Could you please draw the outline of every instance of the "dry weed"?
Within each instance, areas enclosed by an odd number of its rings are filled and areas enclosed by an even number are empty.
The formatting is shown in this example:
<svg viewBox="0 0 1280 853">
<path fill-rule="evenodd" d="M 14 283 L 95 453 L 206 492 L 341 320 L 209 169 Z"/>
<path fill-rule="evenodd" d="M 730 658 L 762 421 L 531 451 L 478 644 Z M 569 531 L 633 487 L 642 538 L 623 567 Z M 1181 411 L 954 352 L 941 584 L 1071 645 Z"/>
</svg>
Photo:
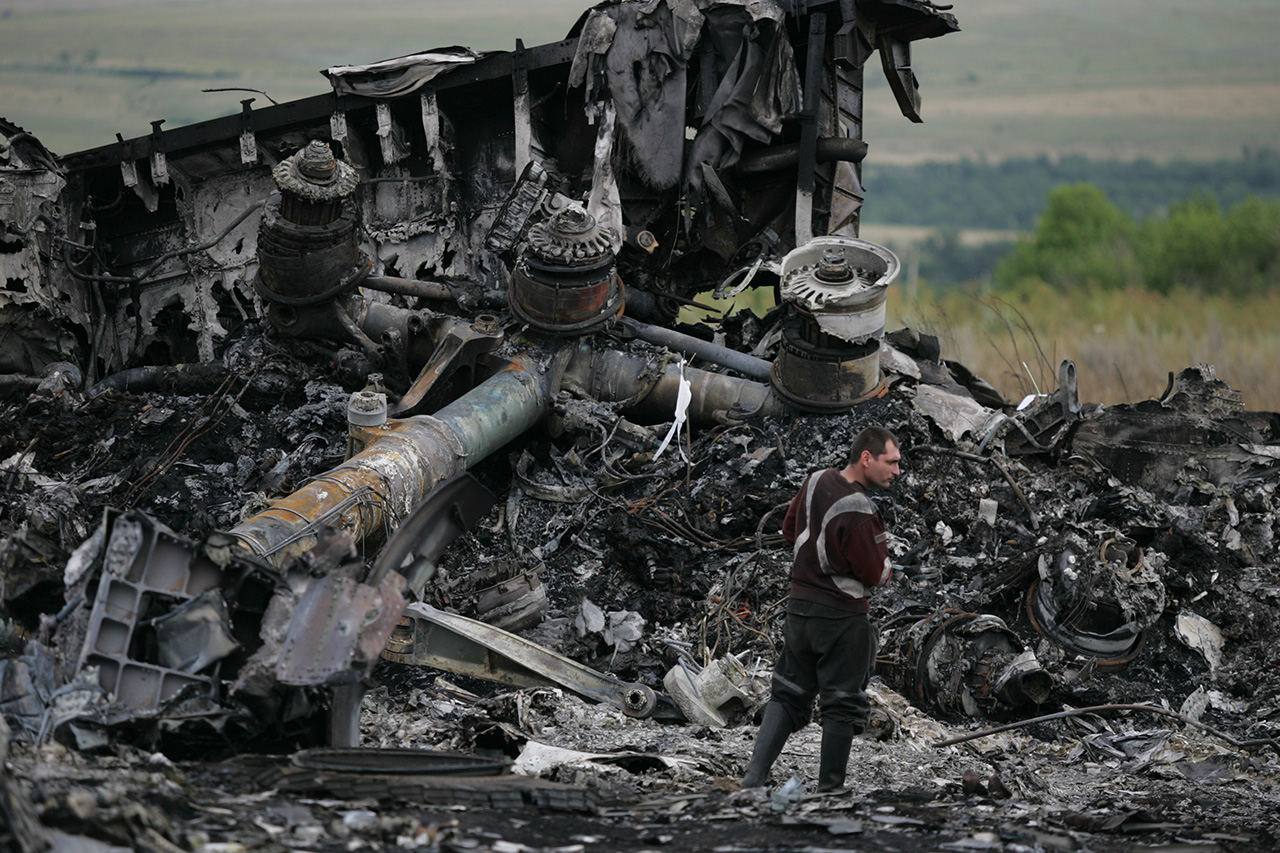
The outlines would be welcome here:
<svg viewBox="0 0 1280 853">
<path fill-rule="evenodd" d="M 1064 358 L 1075 361 L 1082 400 L 1113 404 L 1159 397 L 1171 373 L 1199 363 L 1213 364 L 1222 380 L 1243 392 L 1248 409 L 1280 411 L 1280 325 L 1280 293 L 1231 299 L 1181 291 L 1166 296 L 1142 289 L 1066 294 L 1045 287 L 1010 295 L 949 293 L 939 296 L 921 287 L 913 294 L 890 290 L 888 327 L 910 326 L 941 337 L 944 356 L 961 361 L 1012 399 L 1057 387 L 1057 366 Z"/>
</svg>

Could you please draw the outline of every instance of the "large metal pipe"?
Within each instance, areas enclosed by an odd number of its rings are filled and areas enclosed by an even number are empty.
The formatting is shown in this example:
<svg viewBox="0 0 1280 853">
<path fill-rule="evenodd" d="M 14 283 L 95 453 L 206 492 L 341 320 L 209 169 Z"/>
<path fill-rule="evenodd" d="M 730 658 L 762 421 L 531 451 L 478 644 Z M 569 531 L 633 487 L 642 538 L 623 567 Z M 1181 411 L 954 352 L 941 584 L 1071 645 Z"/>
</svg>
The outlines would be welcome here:
<svg viewBox="0 0 1280 853">
<path fill-rule="evenodd" d="M 800 143 L 790 143 L 775 146 L 743 155 L 737 165 L 738 171 L 747 174 L 765 173 L 795 167 L 799 160 Z M 815 161 L 820 164 L 836 161 L 859 163 L 864 160 L 868 149 L 867 142 L 857 139 L 834 137 L 816 139 L 815 152 Z"/>
<path fill-rule="evenodd" d="M 365 431 L 366 449 L 229 531 L 250 551 L 280 565 L 288 555 L 305 553 L 316 543 L 315 527 L 322 523 L 345 530 L 358 542 L 370 535 L 394 527 L 441 481 L 473 465 L 535 425 L 546 412 L 551 396 L 548 376 L 533 364 L 517 362 L 432 415 L 389 421 Z"/>
<path fill-rule="evenodd" d="M 389 293 L 405 295 L 440 301 L 456 301 L 455 296 L 448 286 L 441 282 L 413 280 L 389 276 L 370 276 L 362 282 L 362 287 Z"/>
<path fill-rule="evenodd" d="M 681 378 L 681 367 L 583 344 L 548 362 L 553 366 L 570 357 L 561 382 L 552 388 L 554 371 L 529 360 L 515 362 L 434 414 L 387 420 L 379 426 L 358 428 L 364 450 L 229 531 L 251 552 L 281 566 L 288 556 L 304 554 L 316 543 L 316 529 L 323 523 L 347 531 L 356 542 L 395 527 L 437 484 L 482 460 L 535 425 L 547 413 L 551 399 L 561 386 L 576 387 L 602 401 L 627 402 L 626 410 L 655 421 L 670 420 L 674 415 Z M 690 382 L 692 397 L 686 414 L 691 422 L 718 423 L 751 415 L 781 414 L 787 407 L 762 383 L 685 367 L 683 377 Z"/>
<path fill-rule="evenodd" d="M 695 357 L 736 371 L 744 376 L 762 382 L 770 382 L 772 364 L 768 361 L 673 330 L 643 323 L 624 316 L 619 321 L 622 325 L 635 331 L 640 339 L 656 345 L 663 346 L 691 357 Z"/>
<path fill-rule="evenodd" d="M 648 422 L 670 421 L 674 414 L 681 380 L 681 365 L 667 364 L 614 350 L 597 349 L 583 343 L 566 369 L 563 384 L 574 387 L 602 401 L 628 402 L 625 412 Z M 723 423 L 730 419 L 748 416 L 779 415 L 792 410 L 763 383 L 686 367 L 682 374 L 691 386 L 692 397 L 686 415 L 692 422 Z"/>
</svg>

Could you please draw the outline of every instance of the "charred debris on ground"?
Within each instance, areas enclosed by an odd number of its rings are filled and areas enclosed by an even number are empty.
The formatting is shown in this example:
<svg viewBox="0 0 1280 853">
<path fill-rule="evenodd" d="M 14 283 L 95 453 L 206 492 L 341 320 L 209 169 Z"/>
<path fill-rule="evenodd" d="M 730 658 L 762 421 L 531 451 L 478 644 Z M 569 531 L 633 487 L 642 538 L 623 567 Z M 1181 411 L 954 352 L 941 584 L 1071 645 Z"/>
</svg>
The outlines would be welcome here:
<svg viewBox="0 0 1280 853">
<path fill-rule="evenodd" d="M 587 11 L 562 43 L 484 54 L 452 47 L 367 66 L 328 69 L 332 93 L 237 115 L 56 158 L 25 130 L 0 122 L 0 604 L 4 846 L 16 850 L 466 849 L 819 849 L 846 835 L 861 849 L 1129 849 L 1270 849 L 1276 841 L 1280 674 L 1271 629 L 1280 619 L 1276 545 L 1280 415 L 1255 411 L 1207 365 L 1171 373 L 1168 388 L 1137 405 L 1094 406 L 1065 360 L 1056 389 L 1014 405 L 910 328 L 884 332 L 884 294 L 899 269 L 892 252 L 859 238 L 862 73 L 877 55 L 906 118 L 921 118 L 912 47 L 959 28 L 947 9 L 915 0 L 695 3 L 608 3 Z M 790 556 L 778 532 L 786 505 L 809 469 L 838 465 L 854 434 L 871 423 L 896 430 L 906 459 L 902 478 L 877 498 L 890 530 L 896 581 L 873 602 L 881 637 L 872 726 L 853 750 L 850 794 L 809 797 L 785 781 L 812 773 L 817 741 L 801 732 L 776 766 L 771 790 L 737 790 L 782 624 Z M 701 297 L 773 288 L 779 307 L 692 325 L 680 311 Z"/>
</svg>

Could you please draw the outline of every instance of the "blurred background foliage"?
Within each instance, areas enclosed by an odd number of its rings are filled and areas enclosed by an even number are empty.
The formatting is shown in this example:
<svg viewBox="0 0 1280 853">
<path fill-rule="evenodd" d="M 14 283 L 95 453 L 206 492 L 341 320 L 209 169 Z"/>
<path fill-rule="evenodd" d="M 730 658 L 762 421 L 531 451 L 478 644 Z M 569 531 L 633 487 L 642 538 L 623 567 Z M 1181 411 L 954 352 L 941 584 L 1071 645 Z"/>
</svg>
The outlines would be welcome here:
<svg viewBox="0 0 1280 853">
<path fill-rule="evenodd" d="M 1075 154 L 1005 159 L 994 163 L 964 159 L 947 162 L 934 161 L 908 165 L 876 163 L 870 155 L 863 170 L 868 199 L 863 221 L 878 224 L 906 224 L 929 223 L 939 227 L 1024 230 L 1032 228 L 1043 209 L 1050 190 L 1062 184 L 1090 183 L 1098 187 L 1116 206 L 1138 220 L 1168 212 L 1173 205 L 1197 194 L 1211 194 L 1229 208 L 1249 197 L 1280 200 L 1280 153 L 1271 148 L 1243 149 L 1239 157 L 1199 161 L 1181 159 L 1164 162 L 1143 158 L 1131 161 L 1098 159 Z"/>
<path fill-rule="evenodd" d="M 1160 395 L 1169 373 L 1197 363 L 1215 364 L 1219 377 L 1244 393 L 1248 408 L 1280 412 L 1280 201 L 1248 197 L 1225 209 L 1212 194 L 1201 194 L 1171 204 L 1166 212 L 1138 220 L 1112 202 L 1097 185 L 1075 182 L 1050 189 L 1034 229 L 1018 240 L 963 244 L 954 229 L 935 232 L 919 243 L 902 247 L 905 275 L 890 291 L 890 327 L 907 324 L 942 338 L 946 356 L 961 361 L 1016 400 L 1025 394 L 1053 390 L 1060 360 L 1075 360 L 1083 399 L 1116 404 Z"/>
<path fill-rule="evenodd" d="M 1280 156 L 1265 148 L 1237 160 L 1202 164 L 1119 164 L 1072 158 L 1068 169 L 1045 158 L 993 165 L 934 163 L 891 168 L 899 193 L 929 200 L 931 218 L 950 224 L 900 239 L 893 228 L 868 224 L 863 235 L 887 244 L 903 257 L 903 275 L 890 294 L 890 326 L 909 325 L 942 337 L 945 355 L 963 362 L 1015 400 L 1028 393 L 1053 390 L 1059 362 L 1068 357 L 1077 363 L 1082 398 L 1096 403 L 1130 402 L 1159 396 L 1170 372 L 1198 363 L 1214 364 L 1221 379 L 1243 391 L 1249 409 L 1280 411 L 1280 204 L 1276 179 Z M 1022 179 L 1044 191 L 1037 198 L 1017 191 Z M 1098 181 L 1055 181 L 1094 171 Z M 991 229 L 979 239 L 969 239 L 973 228 Z"/>
<path fill-rule="evenodd" d="M 1280 202 L 1249 197 L 1225 211 L 1213 195 L 1201 195 L 1173 204 L 1167 213 L 1137 221 L 1111 202 L 1097 186 L 1084 183 L 1059 186 L 1049 193 L 1046 206 L 1030 236 L 1022 240 L 995 265 L 994 280 L 999 289 L 1014 289 L 1027 280 L 1044 282 L 1066 291 L 1093 288 L 1143 287 L 1164 294 L 1183 289 L 1210 294 L 1245 295 L 1268 292 L 1280 286 Z"/>
</svg>

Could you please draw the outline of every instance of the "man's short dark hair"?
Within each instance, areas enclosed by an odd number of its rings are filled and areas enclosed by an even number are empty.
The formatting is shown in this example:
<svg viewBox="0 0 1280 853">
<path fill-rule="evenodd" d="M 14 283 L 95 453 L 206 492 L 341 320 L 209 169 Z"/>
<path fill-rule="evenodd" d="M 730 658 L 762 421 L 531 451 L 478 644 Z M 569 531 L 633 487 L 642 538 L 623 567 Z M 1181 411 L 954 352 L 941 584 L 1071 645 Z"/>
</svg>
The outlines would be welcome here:
<svg viewBox="0 0 1280 853">
<path fill-rule="evenodd" d="M 873 426 L 865 428 L 855 438 L 852 444 L 847 464 L 855 464 L 861 457 L 863 451 L 870 451 L 873 457 L 878 457 L 885 452 L 887 444 L 891 443 L 900 447 L 899 443 L 894 433 L 887 429 Z"/>
</svg>

